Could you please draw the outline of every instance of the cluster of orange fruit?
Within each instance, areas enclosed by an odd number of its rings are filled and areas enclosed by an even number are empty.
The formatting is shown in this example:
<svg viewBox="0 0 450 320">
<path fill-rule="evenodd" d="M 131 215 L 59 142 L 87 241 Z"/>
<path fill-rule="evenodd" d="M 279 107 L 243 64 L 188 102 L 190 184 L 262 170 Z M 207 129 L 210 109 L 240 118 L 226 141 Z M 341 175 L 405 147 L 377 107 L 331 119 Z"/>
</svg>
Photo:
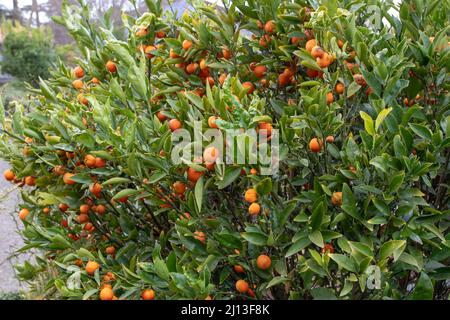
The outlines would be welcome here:
<svg viewBox="0 0 450 320">
<path fill-rule="evenodd" d="M 255 297 L 255 294 L 246 280 L 240 279 L 236 281 L 235 285 L 236 289 L 239 293 L 243 294 L 247 293 L 250 297 Z M 256 261 L 256 265 L 258 269 L 264 271 L 268 270 L 271 266 L 272 262 L 270 257 L 268 255 L 262 254 L 257 257 Z M 243 267 L 239 265 L 235 265 L 234 270 L 235 272 L 240 274 L 245 273 L 245 271 Z M 256 285 L 254 285 L 254 288 L 256 288 Z"/>
</svg>

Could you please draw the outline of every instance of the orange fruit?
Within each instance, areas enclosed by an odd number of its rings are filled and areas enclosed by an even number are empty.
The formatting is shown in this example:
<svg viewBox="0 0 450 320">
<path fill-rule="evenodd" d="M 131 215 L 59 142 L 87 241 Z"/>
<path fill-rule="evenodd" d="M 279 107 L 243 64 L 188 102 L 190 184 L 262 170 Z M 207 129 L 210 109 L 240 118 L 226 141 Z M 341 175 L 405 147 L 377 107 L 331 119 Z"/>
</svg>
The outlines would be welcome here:
<svg viewBox="0 0 450 320">
<path fill-rule="evenodd" d="M 337 42 L 337 43 L 340 49 L 341 48 L 342 48 L 344 44 L 344 42 L 343 41 L 339 39 Z"/>
<path fill-rule="evenodd" d="M 331 136 L 327 136 L 325 140 L 326 140 L 327 143 L 334 143 L 334 137 L 330 135 Z"/>
<path fill-rule="evenodd" d="M 265 255 L 259 255 L 256 261 L 257 267 L 262 270 L 266 270 L 270 268 L 271 264 L 271 260 L 269 256 Z"/>
<path fill-rule="evenodd" d="M 93 156 L 89 154 L 84 157 L 84 163 L 88 168 L 92 168 L 95 167 L 96 158 Z"/>
<path fill-rule="evenodd" d="M 136 31 L 135 35 L 138 37 L 143 37 L 147 35 L 148 33 L 147 29 L 145 28 L 141 28 L 137 31 Z"/>
<path fill-rule="evenodd" d="M 198 64 L 196 63 L 191 63 L 186 66 L 186 72 L 189 74 L 194 74 L 198 67 Z"/>
<path fill-rule="evenodd" d="M 265 130 L 264 135 L 267 137 L 271 136 L 272 130 L 273 128 L 271 123 L 266 122 L 262 122 L 258 124 L 258 133 L 261 130 Z"/>
<path fill-rule="evenodd" d="M 201 70 L 203 70 L 207 69 L 207 63 L 205 59 L 202 59 L 199 64 Z"/>
<path fill-rule="evenodd" d="M 327 104 L 331 104 L 334 100 L 334 96 L 333 96 L 332 92 L 328 92 L 326 96 L 326 98 Z"/>
<path fill-rule="evenodd" d="M 102 168 L 106 166 L 106 160 L 102 158 L 98 157 L 96 157 L 95 160 L 95 167 L 98 168 Z"/>
<path fill-rule="evenodd" d="M 68 185 L 72 185 L 76 183 L 75 181 L 71 180 L 71 177 L 75 175 L 71 173 L 66 173 L 63 175 L 63 179 L 64 183 Z"/>
<path fill-rule="evenodd" d="M 24 181 L 27 186 L 35 186 L 36 182 L 34 181 L 36 181 L 35 177 L 30 176 L 26 176 Z"/>
<path fill-rule="evenodd" d="M 160 122 L 164 122 L 167 118 L 161 111 L 158 111 L 156 114 L 156 115 Z"/>
<path fill-rule="evenodd" d="M 309 144 L 309 148 L 312 152 L 316 153 L 320 152 L 321 148 L 321 146 L 318 139 L 316 138 L 312 138 Z"/>
<path fill-rule="evenodd" d="M 95 183 L 90 186 L 90 192 L 96 196 L 97 197 L 99 197 L 101 193 L 102 189 L 102 187 L 99 183 Z"/>
<path fill-rule="evenodd" d="M 88 214 L 90 209 L 89 205 L 85 204 L 84 204 L 80 206 L 79 210 L 80 214 Z"/>
<path fill-rule="evenodd" d="M 168 124 L 169 124 L 169 127 L 172 132 L 176 130 L 181 128 L 182 126 L 181 122 L 177 119 L 171 119 Z"/>
<path fill-rule="evenodd" d="M 60 211 L 65 212 L 69 209 L 69 206 L 67 204 L 63 203 L 60 203 L 58 207 Z"/>
<path fill-rule="evenodd" d="M 236 281 L 235 287 L 236 285 L 236 290 L 241 293 L 246 293 L 248 291 L 249 287 L 248 283 L 244 280 L 240 279 L 241 280 Z"/>
<path fill-rule="evenodd" d="M 82 80 L 76 79 L 78 80 L 74 80 L 72 83 L 72 85 L 75 89 L 79 90 L 82 89 L 84 84 Z"/>
<path fill-rule="evenodd" d="M 267 34 L 271 34 L 275 32 L 276 28 L 276 25 L 274 21 L 272 20 L 271 20 L 267 22 L 266 23 L 264 26 L 264 30 Z"/>
<path fill-rule="evenodd" d="M 247 90 L 247 94 L 249 94 L 253 93 L 254 89 L 254 85 L 250 82 L 244 82 L 242 85 L 244 88 L 245 89 Z"/>
<path fill-rule="evenodd" d="M 267 71 L 267 68 L 263 65 L 259 65 L 255 67 L 253 71 L 254 75 L 258 78 L 263 78 Z"/>
<path fill-rule="evenodd" d="M 159 31 L 158 31 L 155 33 L 156 37 L 160 39 L 165 37 L 165 32 L 161 30 Z"/>
<path fill-rule="evenodd" d="M 217 118 L 218 120 L 218 117 L 214 116 L 210 116 L 208 119 L 208 126 L 211 128 L 217 129 L 218 127 L 216 123 L 215 122 Z"/>
<path fill-rule="evenodd" d="M 364 78 L 361 74 L 354 74 L 353 77 L 354 81 L 359 85 L 361 86 L 365 86 L 366 84 L 366 82 Z"/>
<path fill-rule="evenodd" d="M 148 289 L 144 290 L 141 294 L 141 298 L 144 300 L 154 300 L 155 296 L 155 294 L 154 290 L 150 289 Z"/>
<path fill-rule="evenodd" d="M 105 65 L 107 70 L 111 73 L 115 73 L 117 71 L 117 67 L 115 63 L 113 61 L 109 60 Z"/>
<path fill-rule="evenodd" d="M 114 295 L 113 291 L 111 287 L 105 286 L 107 287 L 103 287 L 100 292 L 100 300 L 113 300 Z"/>
<path fill-rule="evenodd" d="M 223 48 L 222 50 L 222 54 L 224 58 L 225 59 L 229 60 L 232 56 L 232 55 L 231 51 L 227 48 Z"/>
<path fill-rule="evenodd" d="M 337 206 L 341 206 L 342 204 L 342 192 L 334 192 L 332 195 L 331 201 L 333 205 Z"/>
<path fill-rule="evenodd" d="M 306 50 L 311 53 L 312 49 L 316 46 L 317 46 L 317 41 L 315 39 L 311 39 L 307 41 L 305 47 Z"/>
<path fill-rule="evenodd" d="M 322 253 L 326 253 L 326 252 L 330 253 L 334 253 L 334 248 L 331 244 L 327 243 L 327 245 L 326 243 L 322 249 Z"/>
<path fill-rule="evenodd" d="M 12 181 L 16 178 L 14 172 L 10 169 L 8 169 L 4 171 L 4 178 L 8 181 Z"/>
<path fill-rule="evenodd" d="M 50 208 L 46 207 L 44 208 L 43 209 L 43 213 L 47 215 L 50 213 Z"/>
<path fill-rule="evenodd" d="M 106 211 L 106 207 L 103 205 L 101 204 L 96 206 L 96 210 L 95 210 L 97 214 L 103 215 Z"/>
<path fill-rule="evenodd" d="M 147 46 L 144 51 L 146 55 L 146 57 L 150 59 L 154 57 L 154 54 L 150 53 L 155 50 L 156 50 L 156 47 L 151 45 L 149 46 Z"/>
<path fill-rule="evenodd" d="M 100 268 L 100 266 L 97 262 L 93 261 L 88 261 L 86 265 L 85 269 L 88 275 L 94 275 L 95 271 Z"/>
<path fill-rule="evenodd" d="M 205 163 L 210 164 L 215 163 L 219 156 L 219 151 L 217 148 L 210 146 L 212 147 L 209 147 L 204 150 L 203 157 L 205 161 Z"/>
<path fill-rule="evenodd" d="M 73 71 L 74 75 L 78 78 L 82 78 L 85 74 L 83 69 L 79 66 L 78 66 L 73 69 Z"/>
<path fill-rule="evenodd" d="M 335 87 L 335 92 L 338 94 L 343 94 L 345 89 L 345 88 L 344 84 L 343 84 L 339 82 L 338 82 Z"/>
<path fill-rule="evenodd" d="M 20 210 L 19 213 L 19 217 L 23 222 L 26 219 L 30 212 L 29 211 L 27 208 L 24 208 Z"/>
<path fill-rule="evenodd" d="M 116 251 L 116 250 L 114 246 L 108 246 L 105 250 L 106 254 L 110 255 L 114 255 Z"/>
<path fill-rule="evenodd" d="M 317 46 L 315 46 L 311 49 L 311 53 L 312 57 L 317 58 L 322 58 L 325 53 L 325 52 L 321 47 L 316 45 Z"/>
<path fill-rule="evenodd" d="M 315 58 L 317 63 L 320 68 L 327 68 L 333 61 L 333 57 L 330 55 L 326 53 L 324 53 L 322 57 Z"/>
<path fill-rule="evenodd" d="M 188 180 L 194 183 L 198 181 L 203 174 L 203 172 L 201 171 L 197 171 L 193 168 L 189 167 L 187 173 Z"/>
<path fill-rule="evenodd" d="M 89 103 L 88 99 L 81 93 L 80 92 L 77 96 L 77 100 L 79 103 L 87 106 Z"/>
<path fill-rule="evenodd" d="M 94 77 L 91 79 L 91 82 L 94 84 L 99 84 L 100 82 L 98 78 Z"/>
<path fill-rule="evenodd" d="M 257 171 L 255 168 L 251 168 L 250 170 L 250 174 L 253 175 L 257 175 L 258 172 Z"/>
<path fill-rule="evenodd" d="M 237 273 L 244 273 L 245 271 L 243 267 L 239 265 L 235 265 L 234 267 L 234 271 Z"/>
<path fill-rule="evenodd" d="M 251 188 L 252 189 L 248 189 L 245 193 L 245 195 L 244 197 L 247 202 L 252 203 L 256 202 L 258 198 L 257 193 L 255 189 Z"/>
<path fill-rule="evenodd" d="M 255 202 L 253 203 L 249 206 L 248 211 L 250 215 L 254 216 L 258 215 L 261 209 L 259 204 Z"/>
<path fill-rule="evenodd" d="M 186 186 L 183 182 L 179 181 L 175 181 L 177 182 L 173 183 L 173 187 L 174 191 L 178 194 L 184 194 L 186 190 Z"/>
<path fill-rule="evenodd" d="M 80 224 L 87 223 L 89 220 L 89 216 L 86 214 L 79 214 L 77 218 L 77 219 Z"/>
<path fill-rule="evenodd" d="M 187 51 L 188 50 L 192 47 L 192 42 L 188 40 L 184 40 L 182 43 L 182 48 Z"/>
<path fill-rule="evenodd" d="M 194 234 L 195 236 L 193 237 L 203 243 L 207 242 L 206 241 L 206 234 L 204 232 L 200 231 L 195 231 Z"/>
<path fill-rule="evenodd" d="M 227 74 L 226 73 L 222 73 L 219 77 L 219 81 L 220 85 L 223 85 L 227 77 Z"/>
</svg>

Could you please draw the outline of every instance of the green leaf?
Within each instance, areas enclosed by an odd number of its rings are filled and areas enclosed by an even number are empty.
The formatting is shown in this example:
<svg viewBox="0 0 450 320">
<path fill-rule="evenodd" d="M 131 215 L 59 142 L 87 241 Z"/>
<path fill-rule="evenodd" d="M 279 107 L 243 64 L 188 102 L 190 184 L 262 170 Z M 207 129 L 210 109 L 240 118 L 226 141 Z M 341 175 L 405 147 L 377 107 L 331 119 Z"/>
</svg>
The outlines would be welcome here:
<svg viewBox="0 0 450 320">
<path fill-rule="evenodd" d="M 361 89 L 361 86 L 356 83 L 357 82 L 352 82 L 349 86 L 347 90 L 347 98 L 351 97 L 352 96 L 356 93 Z"/>
<path fill-rule="evenodd" d="M 347 270 L 352 272 L 357 273 L 357 267 L 355 261 L 349 257 L 346 256 L 342 254 L 329 254 L 330 258 L 336 262 L 339 266 L 340 267 Z"/>
<path fill-rule="evenodd" d="M 429 277 L 425 272 L 421 272 L 420 276 L 416 285 L 413 292 L 412 297 L 413 300 L 432 300 L 433 298 L 433 294 L 434 290 L 432 281 Z"/>
<path fill-rule="evenodd" d="M 122 177 L 116 177 L 109 179 L 101 184 L 103 185 L 101 186 L 114 185 L 126 183 L 130 183 L 131 181 L 130 179 Z"/>
<path fill-rule="evenodd" d="M 381 111 L 380 111 L 375 121 L 375 131 L 378 132 L 379 127 L 380 127 L 384 120 L 392 110 L 392 107 L 384 109 Z"/>
<path fill-rule="evenodd" d="M 163 260 L 157 257 L 155 258 L 154 259 L 154 265 L 156 274 L 161 278 L 167 281 L 168 281 L 170 277 L 168 268 Z"/>
<path fill-rule="evenodd" d="M 258 195 L 262 195 L 269 194 L 272 190 L 272 179 L 270 178 L 265 178 L 257 184 L 256 184 L 255 188 L 258 194 Z"/>
<path fill-rule="evenodd" d="M 201 213 L 203 198 L 203 186 L 204 184 L 203 179 L 203 175 L 196 183 L 195 188 L 195 192 L 194 190 L 195 195 L 195 199 L 197 207 L 199 213 Z"/>
<path fill-rule="evenodd" d="M 370 135 L 373 136 L 375 135 L 374 123 L 372 118 L 366 113 L 364 111 L 360 111 L 360 115 L 363 120 L 364 120 L 364 124 L 366 132 Z"/>
<path fill-rule="evenodd" d="M 231 168 L 226 170 L 223 180 L 218 181 L 216 184 L 220 190 L 225 188 L 232 183 L 240 176 L 241 168 Z"/>
<path fill-rule="evenodd" d="M 311 243 L 310 239 L 307 237 L 302 237 L 296 241 L 290 246 L 285 255 L 286 258 L 291 256 L 304 249 Z"/>
<path fill-rule="evenodd" d="M 310 220 L 310 226 L 312 230 L 314 230 L 319 229 L 322 223 L 323 218 L 325 209 L 324 203 L 322 200 L 313 211 Z"/>
<path fill-rule="evenodd" d="M 322 248 L 324 247 L 324 244 L 323 237 L 320 231 L 318 230 L 314 230 L 316 231 L 311 232 L 308 236 L 312 243 L 313 243 Z"/>
<path fill-rule="evenodd" d="M 241 234 L 242 237 L 250 243 L 251 243 L 258 246 L 263 246 L 267 245 L 267 236 L 261 233 L 253 232 L 245 232 Z"/>
<path fill-rule="evenodd" d="M 432 138 L 432 132 L 426 126 L 417 124 L 409 123 L 410 128 L 419 136 L 424 139 L 429 140 L 433 139 Z"/>
<path fill-rule="evenodd" d="M 140 192 L 140 190 L 130 189 L 125 189 L 123 190 L 122 190 L 115 195 L 114 196 L 112 199 L 115 200 L 119 199 L 123 197 L 127 197 L 141 193 Z"/>
<path fill-rule="evenodd" d="M 380 260 L 382 260 L 392 255 L 394 255 L 394 262 L 399 258 L 406 246 L 406 241 L 404 240 L 393 240 L 386 242 L 381 246 L 379 254 L 380 256 Z"/>
</svg>

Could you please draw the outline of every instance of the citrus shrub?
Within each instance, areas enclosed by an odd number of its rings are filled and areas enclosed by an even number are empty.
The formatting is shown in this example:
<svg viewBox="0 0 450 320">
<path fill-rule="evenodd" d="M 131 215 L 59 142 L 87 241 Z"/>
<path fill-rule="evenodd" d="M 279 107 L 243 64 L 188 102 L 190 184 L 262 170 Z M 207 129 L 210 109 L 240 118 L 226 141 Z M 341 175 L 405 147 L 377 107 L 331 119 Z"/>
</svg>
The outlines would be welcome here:
<svg viewBox="0 0 450 320">
<path fill-rule="evenodd" d="M 450 137 L 448 81 L 448 13 L 435 4 L 439 2 L 403 1 L 399 6 L 399 16 L 392 15 L 388 1 L 369 6 L 363 1 L 324 1 L 320 6 L 314 1 L 232 1 L 219 8 L 202 5 L 179 16 L 162 8 L 160 1 L 147 1 L 149 11 L 136 18 L 124 14 L 123 25 L 129 31 L 127 39 L 116 39 L 108 20 L 91 22 L 85 3 L 81 7 L 64 5 L 62 17 L 54 19 L 68 28 L 83 53 L 74 69 L 59 64 L 48 81 L 41 81 L 28 114 L 18 107 L 11 119 L 3 119 L 2 155 L 12 166 L 3 176 L 21 188 L 23 201 L 19 212 L 27 245 L 21 250 L 38 249 L 43 253 L 36 263 L 17 266 L 22 279 L 31 280 L 43 273 L 48 264 L 56 269 L 47 286 L 58 290 L 58 296 L 73 299 L 335 299 L 443 299 L 448 297 L 450 242 L 449 234 L 448 175 Z M 201 121 L 203 129 L 216 128 L 223 132 L 255 129 L 265 135 L 259 146 L 268 146 L 279 135 L 278 171 L 269 176 L 262 174 L 263 165 L 219 162 L 219 151 L 211 147 L 204 148 L 203 157 L 190 158 L 176 164 L 170 155 L 177 144 L 172 138 L 179 128 L 194 134 L 194 121 Z M 383 25 L 372 24 L 374 7 Z M 247 148 L 244 141 L 236 142 L 240 150 Z"/>
</svg>

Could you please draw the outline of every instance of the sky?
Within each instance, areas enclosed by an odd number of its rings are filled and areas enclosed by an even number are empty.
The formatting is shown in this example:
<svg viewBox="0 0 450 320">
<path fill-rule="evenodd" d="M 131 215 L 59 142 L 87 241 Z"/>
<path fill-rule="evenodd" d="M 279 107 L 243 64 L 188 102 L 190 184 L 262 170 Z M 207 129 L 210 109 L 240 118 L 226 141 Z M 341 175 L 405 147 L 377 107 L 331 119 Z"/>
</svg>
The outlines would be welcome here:
<svg viewBox="0 0 450 320">
<path fill-rule="evenodd" d="M 11 0 L 0 0 L 0 5 L 2 5 L 8 8 L 8 9 L 12 9 L 13 7 L 13 1 Z M 18 0 L 19 6 L 20 7 L 33 4 L 32 3 L 32 0 Z M 37 0 L 38 4 L 40 3 L 44 3 L 47 1 Z"/>
</svg>

